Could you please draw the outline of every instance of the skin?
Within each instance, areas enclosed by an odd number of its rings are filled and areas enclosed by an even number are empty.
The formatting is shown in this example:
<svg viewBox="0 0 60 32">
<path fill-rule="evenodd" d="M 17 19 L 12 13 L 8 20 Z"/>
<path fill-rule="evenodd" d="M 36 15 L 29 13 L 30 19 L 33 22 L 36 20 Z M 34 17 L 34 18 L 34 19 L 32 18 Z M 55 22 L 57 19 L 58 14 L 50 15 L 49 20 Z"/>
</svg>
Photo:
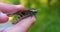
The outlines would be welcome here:
<svg viewBox="0 0 60 32">
<path fill-rule="evenodd" d="M 6 23 L 8 20 L 9 19 L 7 15 L 5 14 L 14 13 L 15 12 L 24 10 L 24 6 L 22 5 L 14 5 L 8 4 L 0 3 L 0 23 Z M 33 17 L 29 17 L 25 19 L 22 20 L 18 23 L 17 24 L 5 29 L 0 29 L 0 31 L 5 32 L 7 29 L 7 32 L 26 32 L 29 28 L 35 21 L 36 20 L 34 16 Z"/>
</svg>

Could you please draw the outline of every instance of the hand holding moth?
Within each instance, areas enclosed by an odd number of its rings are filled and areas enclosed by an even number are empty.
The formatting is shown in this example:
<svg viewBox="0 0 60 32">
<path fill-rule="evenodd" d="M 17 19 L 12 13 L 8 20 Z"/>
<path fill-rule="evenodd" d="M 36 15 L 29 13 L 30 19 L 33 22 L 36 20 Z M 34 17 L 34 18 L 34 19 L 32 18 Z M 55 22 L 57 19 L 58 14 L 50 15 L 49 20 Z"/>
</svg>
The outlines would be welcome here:
<svg viewBox="0 0 60 32">
<path fill-rule="evenodd" d="M 0 3 L 0 23 L 6 23 L 8 21 L 9 18 L 8 17 L 6 14 L 14 13 L 18 11 L 21 11 L 24 10 L 24 6 L 23 5 L 10 5 L 10 4 L 4 4 L 4 3 Z M 1 31 L 6 31 L 7 30 L 7 32 L 26 32 L 33 22 L 34 23 L 36 19 L 35 18 L 33 15 L 32 17 L 28 17 L 22 20 L 18 23 L 17 24 L 11 27 L 9 27 L 9 29 L 7 28 L 6 29 L 2 29 Z M 8 30 L 7 29 L 8 29 Z"/>
</svg>

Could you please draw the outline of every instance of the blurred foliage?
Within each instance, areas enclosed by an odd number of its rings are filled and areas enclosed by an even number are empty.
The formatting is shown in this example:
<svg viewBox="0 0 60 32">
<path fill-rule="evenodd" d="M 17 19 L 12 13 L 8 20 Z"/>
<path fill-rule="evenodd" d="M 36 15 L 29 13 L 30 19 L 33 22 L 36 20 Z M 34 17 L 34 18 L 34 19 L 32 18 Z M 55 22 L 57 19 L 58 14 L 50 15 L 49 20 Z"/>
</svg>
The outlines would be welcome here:
<svg viewBox="0 0 60 32">
<path fill-rule="evenodd" d="M 5 3 L 12 4 L 16 4 L 16 5 L 20 3 L 19 0 L 4 0 Z"/>
<path fill-rule="evenodd" d="M 37 10 L 37 14 L 36 17 L 37 21 L 32 25 L 28 32 L 60 32 L 60 0 L 6 0 L 3 2 L 11 4 L 21 4 L 25 6 L 27 8 L 25 9 L 35 8 Z"/>
<path fill-rule="evenodd" d="M 0 2 L 3 2 L 5 0 L 0 0 Z"/>
</svg>

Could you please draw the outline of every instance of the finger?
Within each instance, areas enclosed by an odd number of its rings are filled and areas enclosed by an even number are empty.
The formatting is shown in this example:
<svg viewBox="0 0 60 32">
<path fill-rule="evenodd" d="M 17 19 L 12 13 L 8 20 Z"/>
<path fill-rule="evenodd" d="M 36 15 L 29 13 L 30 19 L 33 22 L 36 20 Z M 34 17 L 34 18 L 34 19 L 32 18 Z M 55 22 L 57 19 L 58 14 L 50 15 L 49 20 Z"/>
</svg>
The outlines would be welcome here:
<svg viewBox="0 0 60 32">
<path fill-rule="evenodd" d="M 9 18 L 8 17 L 7 15 L 1 12 L 0 13 L 0 24 L 3 23 L 7 22 Z"/>
<path fill-rule="evenodd" d="M 32 24 L 33 23 L 35 22 L 35 17 L 29 17 L 23 20 L 20 20 L 22 21 L 18 23 L 12 27 L 11 27 L 5 30 L 8 32 L 26 32 Z"/>
<path fill-rule="evenodd" d="M 13 13 L 20 10 L 24 10 L 24 6 L 22 5 L 16 5 L 8 4 L 0 3 L 0 11 L 4 12 L 5 13 Z"/>
<path fill-rule="evenodd" d="M 19 27 L 19 25 L 20 25 L 20 30 L 21 30 L 21 32 L 26 32 L 29 28 L 35 22 L 36 19 L 35 19 L 35 17 L 30 17 L 23 20 L 20 23 L 16 24 Z M 21 24 L 20 24 L 21 23 Z"/>
</svg>

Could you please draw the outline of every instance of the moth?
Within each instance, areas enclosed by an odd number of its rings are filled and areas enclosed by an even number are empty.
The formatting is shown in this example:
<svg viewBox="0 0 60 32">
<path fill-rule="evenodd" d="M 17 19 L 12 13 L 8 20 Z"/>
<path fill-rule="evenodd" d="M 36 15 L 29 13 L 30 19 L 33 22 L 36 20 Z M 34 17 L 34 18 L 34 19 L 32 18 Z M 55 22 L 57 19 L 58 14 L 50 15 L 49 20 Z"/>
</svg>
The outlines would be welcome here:
<svg viewBox="0 0 60 32">
<path fill-rule="evenodd" d="M 16 16 L 17 14 L 18 17 L 15 22 L 11 23 L 13 24 L 16 24 L 17 23 L 21 20 L 31 16 L 35 16 L 37 12 L 35 9 L 33 9 L 29 10 L 19 11 L 15 13 L 11 14 L 8 14 L 9 18 L 11 16 Z"/>
</svg>

